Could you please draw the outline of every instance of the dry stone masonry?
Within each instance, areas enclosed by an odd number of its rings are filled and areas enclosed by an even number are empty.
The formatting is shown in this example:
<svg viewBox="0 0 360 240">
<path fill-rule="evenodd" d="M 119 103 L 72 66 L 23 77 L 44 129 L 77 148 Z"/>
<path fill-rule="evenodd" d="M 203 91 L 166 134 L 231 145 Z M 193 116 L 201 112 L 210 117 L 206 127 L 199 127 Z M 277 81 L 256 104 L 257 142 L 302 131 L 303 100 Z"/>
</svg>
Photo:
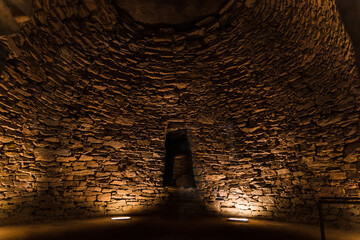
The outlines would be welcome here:
<svg viewBox="0 0 360 240">
<path fill-rule="evenodd" d="M 1 74 L 0 87 L 0 217 L 2 223 L 119 214 L 145 213 L 164 203 L 170 204 L 176 194 L 163 186 L 166 127 L 169 121 L 185 121 L 191 149 L 196 190 L 190 190 L 198 202 L 185 201 L 181 207 L 194 210 L 200 203 L 213 214 L 257 217 L 300 222 L 317 222 L 317 201 L 321 196 L 359 197 L 360 109 L 359 75 L 356 69 L 353 48 L 341 21 L 334 1 L 292 0 L 277 1 L 235 0 L 229 2 L 217 13 L 185 26 L 153 26 L 137 22 L 120 10 L 110 0 L 34 0 L 35 13 L 33 19 L 25 24 L 19 33 L 0 38 L 9 50 L 9 56 Z M 360 208 L 354 205 L 328 206 L 324 214 L 327 220 L 348 226 L 360 224 Z"/>
</svg>

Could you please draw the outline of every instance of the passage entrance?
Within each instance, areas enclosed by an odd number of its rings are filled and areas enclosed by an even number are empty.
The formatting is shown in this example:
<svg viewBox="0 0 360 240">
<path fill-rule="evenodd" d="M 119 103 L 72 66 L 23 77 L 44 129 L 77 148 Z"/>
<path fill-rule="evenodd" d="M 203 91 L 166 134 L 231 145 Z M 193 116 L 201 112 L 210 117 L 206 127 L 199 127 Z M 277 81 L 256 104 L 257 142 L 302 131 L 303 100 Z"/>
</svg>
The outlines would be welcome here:
<svg viewBox="0 0 360 240">
<path fill-rule="evenodd" d="M 187 131 L 185 127 L 185 123 L 181 122 L 171 122 L 168 124 L 165 144 L 166 152 L 165 170 L 164 177 L 164 186 L 169 186 L 191 188 L 195 187 L 192 162 L 192 158 L 190 144 L 189 144 Z"/>
</svg>

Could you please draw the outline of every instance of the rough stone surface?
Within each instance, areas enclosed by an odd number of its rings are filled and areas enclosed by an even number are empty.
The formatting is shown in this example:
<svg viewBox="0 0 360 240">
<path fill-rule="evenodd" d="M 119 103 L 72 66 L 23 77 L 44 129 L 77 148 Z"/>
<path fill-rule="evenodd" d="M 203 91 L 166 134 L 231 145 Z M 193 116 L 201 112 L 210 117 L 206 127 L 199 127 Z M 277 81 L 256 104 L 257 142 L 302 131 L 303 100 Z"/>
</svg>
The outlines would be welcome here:
<svg viewBox="0 0 360 240">
<path fill-rule="evenodd" d="M 119 8 L 123 9 L 129 13 L 136 21 L 147 24 L 182 24 L 191 22 L 204 16 L 217 13 L 221 7 L 227 3 L 227 0 L 114 0 L 114 2 Z"/>
<path fill-rule="evenodd" d="M 130 17 L 103 1 L 75 0 L 59 1 L 35 0 L 35 20 L 26 24 L 19 34 L 8 36 L 5 42 L 10 50 L 9 57 L 1 75 L 0 88 L 0 198 L 1 220 L 6 223 L 21 220 L 29 221 L 50 218 L 75 218 L 81 216 L 112 214 L 127 214 L 148 211 L 163 202 L 181 201 L 183 210 L 198 208 L 197 203 L 188 201 L 193 194 L 208 210 L 217 214 L 259 217 L 301 222 L 317 222 L 317 201 L 321 196 L 360 197 L 359 182 L 359 127 L 360 99 L 359 76 L 355 66 L 352 46 L 341 22 L 333 0 L 325 1 L 290 0 L 278 1 L 237 1 L 218 16 L 202 20 L 188 29 L 156 28 L 134 23 Z M 181 196 L 162 186 L 165 156 L 165 129 L 168 120 L 183 120 L 186 124 L 192 151 L 196 190 Z M 328 221 L 342 220 L 342 224 L 360 224 L 359 208 L 351 204 L 325 208 L 324 213 Z"/>
</svg>

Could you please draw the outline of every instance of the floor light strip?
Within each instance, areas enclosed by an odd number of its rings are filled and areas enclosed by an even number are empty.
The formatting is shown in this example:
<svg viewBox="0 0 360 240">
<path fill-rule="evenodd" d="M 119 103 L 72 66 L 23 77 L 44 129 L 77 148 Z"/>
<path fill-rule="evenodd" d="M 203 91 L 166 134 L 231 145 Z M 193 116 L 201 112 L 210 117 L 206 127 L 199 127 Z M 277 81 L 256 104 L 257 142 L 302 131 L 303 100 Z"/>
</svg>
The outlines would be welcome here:
<svg viewBox="0 0 360 240">
<path fill-rule="evenodd" d="M 246 222 L 250 221 L 246 218 L 228 218 L 229 221 Z"/>
<path fill-rule="evenodd" d="M 112 217 L 111 220 L 129 220 L 132 218 L 128 216 L 124 216 L 126 217 Z"/>
</svg>

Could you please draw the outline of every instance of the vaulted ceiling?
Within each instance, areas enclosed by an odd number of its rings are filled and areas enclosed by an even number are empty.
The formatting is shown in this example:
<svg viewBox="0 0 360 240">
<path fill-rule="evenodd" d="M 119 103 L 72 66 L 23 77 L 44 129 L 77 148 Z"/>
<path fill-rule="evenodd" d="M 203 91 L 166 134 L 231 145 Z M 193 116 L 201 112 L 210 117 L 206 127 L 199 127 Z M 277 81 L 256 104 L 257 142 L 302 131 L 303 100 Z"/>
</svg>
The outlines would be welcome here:
<svg viewBox="0 0 360 240">
<path fill-rule="evenodd" d="M 223 5 L 229 0 L 114 0 L 114 3 L 120 8 L 126 11 L 137 21 L 147 24 L 182 24 L 191 22 L 195 20 L 198 20 L 202 17 L 212 14 L 217 14 Z"/>
<path fill-rule="evenodd" d="M 195 1 L 187 6 L 167 2 L 164 8 L 154 1 L 149 15 L 138 13 L 139 6 L 107 0 L 34 0 L 34 14 L 30 21 L 25 22 L 18 33 L 0 38 L 9 53 L 1 75 L 0 88 L 0 144 L 1 158 L 0 179 L 3 193 L 0 197 L 10 203 L 3 216 L 15 216 L 19 213 L 33 213 L 25 209 L 34 205 L 49 206 L 50 211 L 38 214 L 56 214 L 56 209 L 68 216 L 80 213 L 121 210 L 154 205 L 161 197 L 167 196 L 161 185 L 164 153 L 164 131 L 167 123 L 178 119 L 187 124 L 194 162 L 194 172 L 203 203 L 216 207 L 216 211 L 242 210 L 251 215 L 283 216 L 288 220 L 312 220 L 317 198 L 324 195 L 358 196 L 359 165 L 354 164 L 359 157 L 360 141 L 359 127 L 360 95 L 359 76 L 355 63 L 354 48 L 342 22 L 335 1 L 289 0 L 241 0 L 225 2 L 211 2 L 211 8 L 203 10 L 202 1 Z"/>
</svg>

